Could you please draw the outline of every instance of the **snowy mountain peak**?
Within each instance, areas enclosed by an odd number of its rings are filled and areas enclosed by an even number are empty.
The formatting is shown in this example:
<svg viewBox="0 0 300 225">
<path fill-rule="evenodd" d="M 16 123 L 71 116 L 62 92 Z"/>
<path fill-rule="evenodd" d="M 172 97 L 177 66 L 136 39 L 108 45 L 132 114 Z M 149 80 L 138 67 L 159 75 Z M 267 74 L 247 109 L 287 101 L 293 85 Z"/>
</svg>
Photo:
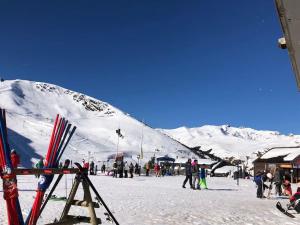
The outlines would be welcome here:
<svg viewBox="0 0 300 225">
<path fill-rule="evenodd" d="M 57 113 L 67 118 L 70 122 L 78 127 L 77 131 L 73 137 L 65 156 L 75 160 L 82 160 L 82 158 L 98 161 L 106 161 L 109 156 L 117 152 L 124 152 L 127 156 L 131 156 L 133 160 L 137 160 L 137 155 L 143 154 L 144 158 L 142 161 L 148 161 L 153 155 L 160 156 L 168 155 L 172 157 L 192 157 L 190 150 L 176 141 L 136 120 L 120 110 L 107 103 L 80 93 L 73 91 L 51 84 L 30 81 L 18 80 L 6 81 L 0 83 L 0 107 L 7 109 L 7 116 L 11 145 L 18 150 L 26 161 L 30 163 L 31 158 L 39 158 L 39 155 L 44 155 L 47 149 L 54 118 Z M 115 131 L 119 128 L 124 138 L 119 138 Z"/>
<path fill-rule="evenodd" d="M 35 82 L 35 87 L 39 90 L 43 92 L 47 92 L 54 93 L 58 95 L 62 95 L 63 94 L 72 96 L 73 100 L 76 102 L 81 104 L 87 111 L 100 112 L 101 112 L 106 115 L 111 115 L 115 113 L 109 106 L 107 103 L 103 102 L 80 93 L 76 92 L 53 85 L 45 83 Z"/>
</svg>

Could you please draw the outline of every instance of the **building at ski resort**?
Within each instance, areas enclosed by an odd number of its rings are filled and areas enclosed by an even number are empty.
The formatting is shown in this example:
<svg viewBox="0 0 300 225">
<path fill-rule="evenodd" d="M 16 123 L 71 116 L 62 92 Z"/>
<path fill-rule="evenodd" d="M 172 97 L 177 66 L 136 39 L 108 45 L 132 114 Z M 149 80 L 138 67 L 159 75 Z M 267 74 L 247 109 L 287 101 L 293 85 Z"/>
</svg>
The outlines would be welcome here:
<svg viewBox="0 0 300 225">
<path fill-rule="evenodd" d="M 291 174 L 292 182 L 296 183 L 300 181 L 300 146 L 296 146 L 292 147 L 277 147 L 271 148 L 264 154 L 255 160 L 253 161 L 254 169 L 254 174 L 255 174 L 259 171 L 264 171 L 262 170 L 274 172 L 276 167 L 277 167 L 289 172 Z"/>
</svg>

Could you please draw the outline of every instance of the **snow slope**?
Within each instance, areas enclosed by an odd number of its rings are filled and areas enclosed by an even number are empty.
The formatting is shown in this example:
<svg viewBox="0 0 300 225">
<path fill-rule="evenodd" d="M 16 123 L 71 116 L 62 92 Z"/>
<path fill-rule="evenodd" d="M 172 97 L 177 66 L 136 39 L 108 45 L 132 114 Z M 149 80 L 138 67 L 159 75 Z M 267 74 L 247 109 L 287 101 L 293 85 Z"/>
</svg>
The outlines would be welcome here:
<svg viewBox="0 0 300 225">
<path fill-rule="evenodd" d="M 256 152 L 263 152 L 273 147 L 285 147 L 298 146 L 300 143 L 300 135 L 282 135 L 278 132 L 274 131 L 260 131 L 249 128 L 242 128 L 230 127 L 229 125 L 215 126 L 207 125 L 197 128 L 191 128 L 181 127 L 176 129 L 166 130 L 159 129 L 160 131 L 165 133 L 169 136 L 190 147 L 201 146 L 201 150 L 207 150 L 212 149 L 211 153 L 212 153 L 221 158 L 227 158 L 234 157 L 238 159 L 245 160 L 247 155 L 252 159 L 256 159 Z"/>
<path fill-rule="evenodd" d="M 124 138 L 119 139 L 118 151 L 126 152 L 130 156 L 136 159 L 136 155 L 140 153 L 142 133 L 143 133 L 143 146 L 144 160 L 147 160 L 156 153 L 156 156 L 163 156 L 167 154 L 172 157 L 190 157 L 190 151 L 180 144 L 158 131 L 147 126 L 118 109 L 105 102 L 93 98 L 55 85 L 37 82 L 19 80 L 5 81 L 0 83 L 0 107 L 7 109 L 7 116 L 9 131 L 9 137 L 11 145 L 21 153 L 23 166 L 31 166 L 31 161 L 45 155 L 50 137 L 54 119 L 57 113 L 65 117 L 78 128 L 64 156 L 76 160 L 87 159 L 90 154 L 90 158 L 99 161 L 106 160 L 107 156 L 116 153 L 118 140 L 116 129 L 120 128 Z M 159 152 L 154 151 L 159 148 Z"/>
</svg>

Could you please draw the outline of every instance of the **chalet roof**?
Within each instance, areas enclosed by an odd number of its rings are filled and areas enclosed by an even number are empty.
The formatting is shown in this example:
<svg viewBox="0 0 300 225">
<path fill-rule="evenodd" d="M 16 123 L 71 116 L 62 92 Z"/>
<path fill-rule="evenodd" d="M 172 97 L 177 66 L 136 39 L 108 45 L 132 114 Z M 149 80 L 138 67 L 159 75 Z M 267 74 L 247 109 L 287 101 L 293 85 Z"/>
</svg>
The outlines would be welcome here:
<svg viewBox="0 0 300 225">
<path fill-rule="evenodd" d="M 300 146 L 295 146 L 291 147 L 278 147 L 272 148 L 259 158 L 262 159 L 269 159 L 274 158 L 283 157 L 283 161 L 292 161 L 300 155 Z"/>
</svg>

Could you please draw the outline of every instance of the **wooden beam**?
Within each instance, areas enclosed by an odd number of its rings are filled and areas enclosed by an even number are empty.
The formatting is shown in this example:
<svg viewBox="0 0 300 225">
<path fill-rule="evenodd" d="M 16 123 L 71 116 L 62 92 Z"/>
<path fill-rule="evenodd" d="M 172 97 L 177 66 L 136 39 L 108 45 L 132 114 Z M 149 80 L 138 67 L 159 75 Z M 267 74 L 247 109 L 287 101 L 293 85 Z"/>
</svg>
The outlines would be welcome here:
<svg viewBox="0 0 300 225">
<path fill-rule="evenodd" d="M 90 207 L 89 206 L 90 203 L 86 201 L 78 200 L 73 200 L 72 202 L 71 200 L 71 205 L 86 207 Z M 93 202 L 90 204 L 93 204 L 93 207 L 96 208 L 100 208 L 99 204 L 97 202 Z"/>
<path fill-rule="evenodd" d="M 39 175 L 43 174 L 47 175 L 60 174 L 74 174 L 79 173 L 79 169 L 77 168 L 48 168 L 46 169 L 14 169 L 12 172 L 13 174 L 18 175 Z"/>
<path fill-rule="evenodd" d="M 83 216 L 79 216 L 67 215 L 64 220 L 57 222 L 46 224 L 44 225 L 71 225 L 81 223 L 90 223 L 91 218 L 89 217 Z M 99 218 L 97 218 L 97 224 L 101 224 L 101 219 Z"/>
</svg>

